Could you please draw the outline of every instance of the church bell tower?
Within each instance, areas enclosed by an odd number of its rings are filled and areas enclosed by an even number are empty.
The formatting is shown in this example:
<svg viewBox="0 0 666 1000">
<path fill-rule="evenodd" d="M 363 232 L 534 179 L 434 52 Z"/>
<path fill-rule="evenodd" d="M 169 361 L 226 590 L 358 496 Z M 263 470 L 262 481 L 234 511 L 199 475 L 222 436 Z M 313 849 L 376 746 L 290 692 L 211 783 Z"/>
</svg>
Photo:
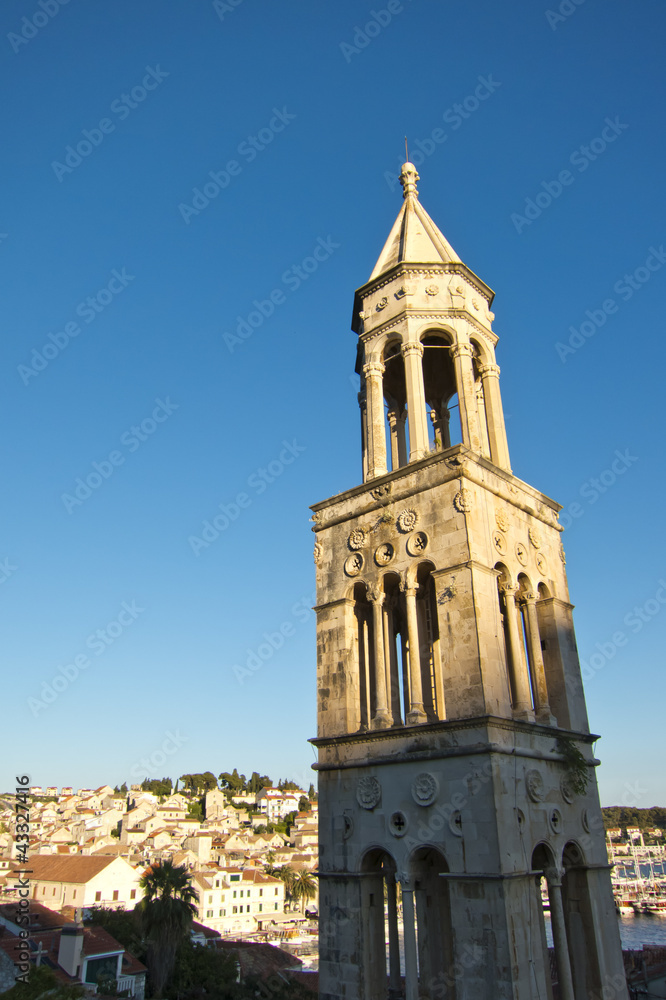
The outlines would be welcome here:
<svg viewBox="0 0 666 1000">
<path fill-rule="evenodd" d="M 317 586 L 318 748 L 320 848 L 320 997 L 324 1000 L 548 1000 L 627 999 L 622 958 L 594 768 L 593 737 L 589 732 L 558 520 L 560 506 L 511 472 L 495 352 L 491 289 L 463 263 L 419 202 L 416 168 L 409 162 L 402 167 L 403 205 L 370 278 L 356 293 L 352 328 L 358 335 L 363 483 L 313 506 Z"/>
</svg>

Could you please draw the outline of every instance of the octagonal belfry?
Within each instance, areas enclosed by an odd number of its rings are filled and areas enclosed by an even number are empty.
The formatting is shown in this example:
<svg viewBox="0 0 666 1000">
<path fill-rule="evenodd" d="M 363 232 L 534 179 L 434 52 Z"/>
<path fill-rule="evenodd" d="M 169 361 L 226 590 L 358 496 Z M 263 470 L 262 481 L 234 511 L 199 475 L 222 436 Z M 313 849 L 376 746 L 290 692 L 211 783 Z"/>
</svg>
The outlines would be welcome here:
<svg viewBox="0 0 666 1000">
<path fill-rule="evenodd" d="M 352 327 L 357 334 L 364 483 L 313 506 L 316 537 L 318 684 L 318 752 L 320 848 L 320 995 L 323 1000 L 439 1000 L 541 1000 L 554 997 L 543 900 L 549 908 L 557 995 L 563 1000 L 584 1000 L 604 994 L 625 1000 L 627 995 L 592 750 L 566 578 L 557 503 L 512 475 L 495 356 L 491 289 L 463 263 L 418 201 L 416 168 L 407 162 L 401 171 L 404 203 L 370 278 L 356 293 Z"/>
</svg>

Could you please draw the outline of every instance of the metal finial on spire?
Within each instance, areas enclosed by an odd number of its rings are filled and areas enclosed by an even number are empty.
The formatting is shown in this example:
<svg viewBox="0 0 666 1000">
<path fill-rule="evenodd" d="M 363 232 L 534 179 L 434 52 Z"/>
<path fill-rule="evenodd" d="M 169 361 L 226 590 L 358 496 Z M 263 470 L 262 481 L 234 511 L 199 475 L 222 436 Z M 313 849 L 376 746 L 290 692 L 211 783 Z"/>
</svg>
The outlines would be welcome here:
<svg viewBox="0 0 666 1000">
<path fill-rule="evenodd" d="M 416 183 L 420 178 L 414 165 L 409 160 L 403 164 L 399 179 L 403 189 L 403 198 L 410 196 L 414 196 L 418 198 L 418 193 Z"/>
<path fill-rule="evenodd" d="M 404 137 L 405 141 L 405 150 L 406 156 L 405 158 L 408 163 L 409 161 L 408 145 L 407 136 Z"/>
</svg>

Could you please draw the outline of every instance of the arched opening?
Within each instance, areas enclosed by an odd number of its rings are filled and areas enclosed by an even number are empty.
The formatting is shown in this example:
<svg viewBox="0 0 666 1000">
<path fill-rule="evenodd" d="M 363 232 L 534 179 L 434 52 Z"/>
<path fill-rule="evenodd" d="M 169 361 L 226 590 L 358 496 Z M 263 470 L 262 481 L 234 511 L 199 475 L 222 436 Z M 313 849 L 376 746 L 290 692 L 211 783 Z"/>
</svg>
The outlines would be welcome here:
<svg viewBox="0 0 666 1000">
<path fill-rule="evenodd" d="M 511 578 L 507 567 L 501 563 L 497 563 L 494 568 L 497 574 L 498 599 L 501 628 L 501 644 L 504 656 L 507 682 L 512 708 L 516 710 L 521 700 L 520 670 L 522 665 L 520 661 L 520 653 L 522 646 L 518 649 L 518 643 L 520 639 L 517 627 L 515 596 L 516 589 L 511 583 Z"/>
<path fill-rule="evenodd" d="M 429 721 L 443 720 L 445 716 L 437 608 L 435 585 L 432 575 L 432 563 L 422 563 L 417 567 L 416 580 L 417 586 L 416 605 L 418 628 L 418 655 L 424 711 Z"/>
<path fill-rule="evenodd" d="M 490 436 L 488 417 L 483 381 L 480 372 L 480 368 L 484 362 L 479 345 L 471 339 L 473 349 L 472 364 L 474 380 L 475 397 L 481 441 L 481 454 L 490 460 L 491 456 Z"/>
<path fill-rule="evenodd" d="M 419 997 L 431 1000 L 441 996 L 442 985 L 446 985 L 446 997 L 455 1000 L 455 978 L 451 975 L 455 965 L 448 878 L 441 877 L 449 872 L 449 867 L 443 855 L 435 848 L 425 847 L 416 851 L 412 860 L 415 926 L 417 947 Z"/>
<path fill-rule="evenodd" d="M 371 1000 L 386 1000 L 403 996 L 402 983 L 404 965 L 401 961 L 400 942 L 403 936 L 402 913 L 399 897 L 399 888 L 396 881 L 396 863 L 389 853 L 379 848 L 367 852 L 362 861 L 361 870 L 363 874 L 362 886 L 364 980 L 364 996 Z"/>
<path fill-rule="evenodd" d="M 405 600 L 400 588 L 400 577 L 396 574 L 387 574 L 383 580 L 384 594 L 385 651 L 388 682 L 388 704 L 393 717 L 394 726 L 402 725 L 409 711 L 408 696 L 408 630 L 407 626 Z"/>
<path fill-rule="evenodd" d="M 594 914 L 589 891 L 589 874 L 581 848 L 574 842 L 568 842 L 563 850 L 562 861 L 564 876 L 562 883 L 562 897 L 574 990 L 576 1000 L 597 994 L 601 995 L 602 979 L 594 931 Z"/>
<path fill-rule="evenodd" d="M 385 404 L 385 432 L 390 446 L 387 450 L 387 465 L 389 470 L 394 470 L 407 464 L 409 453 L 409 436 L 407 420 L 407 398 L 404 359 L 401 352 L 400 340 L 392 340 L 386 344 L 382 354 L 382 361 L 384 365 L 383 387 Z"/>
<path fill-rule="evenodd" d="M 451 357 L 452 337 L 445 333 L 429 332 L 420 339 L 424 349 L 422 361 L 427 423 L 431 450 L 442 450 L 462 442 L 456 379 L 454 365 Z"/>
<path fill-rule="evenodd" d="M 555 862 L 553 853 L 549 845 L 542 843 L 535 848 L 532 856 L 531 867 L 534 879 L 534 889 L 530 896 L 530 926 L 537 931 L 532 937 L 535 954 L 541 960 L 535 961 L 535 973 L 538 978 L 543 978 L 543 991 L 547 1000 L 553 1000 L 553 979 L 549 952 L 546 919 L 546 915 L 550 910 L 549 892 L 546 873 L 554 868 Z"/>
<path fill-rule="evenodd" d="M 523 647 L 522 651 L 528 665 L 531 705 L 536 710 L 539 704 L 538 691 L 538 682 L 535 644 L 538 643 L 540 648 L 540 639 L 532 634 L 534 630 L 528 611 L 527 599 L 529 594 L 533 596 L 530 581 L 526 574 L 518 574 L 518 582 L 517 605 L 519 612 L 519 636 Z"/>
<path fill-rule="evenodd" d="M 359 709 L 359 729 L 364 732 L 370 728 L 372 717 L 372 707 L 375 695 L 374 684 L 372 629 L 373 625 L 372 616 L 372 609 L 368 598 L 366 585 L 358 582 L 354 587 L 354 604 L 356 661 L 358 672 L 359 696 L 360 700 Z"/>
</svg>

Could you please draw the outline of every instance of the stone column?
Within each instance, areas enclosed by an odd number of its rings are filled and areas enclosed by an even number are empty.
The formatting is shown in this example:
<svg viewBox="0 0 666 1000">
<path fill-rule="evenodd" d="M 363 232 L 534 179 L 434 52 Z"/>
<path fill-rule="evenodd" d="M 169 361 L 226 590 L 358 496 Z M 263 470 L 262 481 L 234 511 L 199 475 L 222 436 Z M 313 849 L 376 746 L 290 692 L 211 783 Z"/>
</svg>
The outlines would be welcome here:
<svg viewBox="0 0 666 1000">
<path fill-rule="evenodd" d="M 401 585 L 406 598 L 406 613 L 408 630 L 409 652 L 409 710 L 405 720 L 407 725 L 414 725 L 426 722 L 427 718 L 423 704 L 421 665 L 416 604 L 416 587 Z"/>
<path fill-rule="evenodd" d="M 499 383 L 500 367 L 495 364 L 481 365 L 479 369 L 482 380 L 487 420 L 491 459 L 495 464 L 504 469 L 510 471 L 510 462 L 503 411 L 501 400 Z"/>
<path fill-rule="evenodd" d="M 376 709 L 371 725 L 371 729 L 381 729 L 391 727 L 392 719 L 388 709 L 386 675 L 386 665 L 384 645 L 384 637 L 383 604 L 385 597 L 384 593 L 375 589 L 369 591 L 368 595 L 373 607 L 373 632 L 375 693 L 376 699 Z"/>
<path fill-rule="evenodd" d="M 395 877 L 401 882 L 403 910 L 403 931 L 404 939 L 406 1000 L 419 1000 L 418 970 L 414 896 L 414 885 L 405 872 Z"/>
<path fill-rule="evenodd" d="M 401 351 L 404 359 L 410 446 L 409 461 L 414 461 L 424 457 L 428 452 L 428 436 L 425 411 L 425 394 L 423 377 L 422 360 L 424 349 L 421 343 L 407 343 L 402 345 Z"/>
<path fill-rule="evenodd" d="M 575 1000 L 571 967 L 567 939 L 562 898 L 562 876 L 559 869 L 552 867 L 544 871 L 548 887 L 548 891 L 554 947 L 558 971 L 559 985 L 561 1000 Z"/>
<path fill-rule="evenodd" d="M 400 467 L 398 430 L 398 416 L 395 409 L 392 408 L 388 410 L 387 418 L 390 430 L 390 445 L 392 469 L 395 470 Z"/>
<path fill-rule="evenodd" d="M 454 361 L 463 444 L 478 454 L 481 454 L 481 440 L 476 401 L 475 382 L 473 366 L 473 348 L 471 344 L 462 343 L 457 345 L 451 350 L 451 355 Z"/>
<path fill-rule="evenodd" d="M 509 643 L 508 655 L 510 676 L 512 681 L 513 694 L 515 698 L 514 710 L 518 715 L 533 719 L 531 692 L 521 633 L 518 626 L 518 616 L 519 612 L 515 598 L 517 587 L 506 584 L 501 588 L 505 598 L 506 610 L 507 628 Z"/>
<path fill-rule="evenodd" d="M 397 424 L 397 435 L 398 451 L 399 467 L 405 466 L 408 462 L 406 438 L 406 425 L 407 415 L 404 410 L 398 417 Z"/>
<path fill-rule="evenodd" d="M 549 701 L 543 657 L 542 653 L 536 606 L 538 595 L 532 591 L 523 595 L 526 610 L 527 628 L 527 635 L 529 646 L 529 656 L 532 669 L 536 706 L 536 717 L 538 721 L 548 725 L 554 724 L 555 720 L 550 711 Z"/>
<path fill-rule="evenodd" d="M 358 394 L 358 399 L 360 411 L 361 421 L 362 453 L 362 461 L 363 481 L 365 482 L 367 478 L 368 468 L 368 453 L 367 430 L 367 398 L 365 386 L 364 386 Z"/>
<path fill-rule="evenodd" d="M 476 385 L 476 396 L 477 410 L 481 439 L 483 456 L 489 459 L 491 458 L 489 436 L 487 422 L 487 414 L 483 386 L 481 382 L 477 380 Z"/>
<path fill-rule="evenodd" d="M 367 480 L 387 473 L 386 452 L 386 442 L 383 395 L 383 375 L 385 368 L 381 362 L 369 362 L 363 366 L 367 395 L 366 421 L 368 457 L 367 470 Z"/>
<path fill-rule="evenodd" d="M 397 888 L 394 873 L 388 872 L 386 876 L 388 919 L 389 965 L 389 1000 L 398 1000 L 402 997 L 401 980 L 399 938 L 397 904 Z"/>
</svg>

